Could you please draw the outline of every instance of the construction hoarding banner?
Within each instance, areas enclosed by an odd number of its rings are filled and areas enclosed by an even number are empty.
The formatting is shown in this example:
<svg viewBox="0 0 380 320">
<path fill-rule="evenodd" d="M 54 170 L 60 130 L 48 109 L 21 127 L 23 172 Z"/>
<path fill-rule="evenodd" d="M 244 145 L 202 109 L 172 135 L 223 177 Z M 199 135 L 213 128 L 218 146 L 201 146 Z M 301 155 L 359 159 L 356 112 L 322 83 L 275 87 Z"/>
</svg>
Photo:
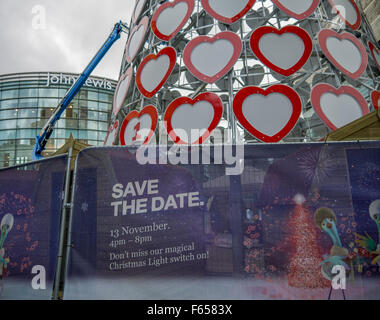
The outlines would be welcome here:
<svg viewBox="0 0 380 320">
<path fill-rule="evenodd" d="M 186 156 L 175 154 L 182 164 L 173 165 L 174 154 L 165 159 L 163 149 L 158 147 L 150 155 L 150 160 L 157 158 L 156 163 L 141 165 L 136 159 L 136 150 L 122 147 L 95 148 L 82 151 L 77 160 L 70 249 L 64 299 L 328 299 L 367 299 L 380 298 L 379 281 L 379 227 L 380 214 L 376 202 L 380 197 L 380 142 L 361 143 L 250 145 L 244 146 L 244 158 L 238 159 L 243 173 L 236 175 L 226 175 L 226 170 L 231 161 L 223 161 L 226 148 L 196 149 L 188 150 Z M 190 164 L 195 152 L 200 152 L 203 164 Z M 243 154 L 235 150 L 232 154 Z"/>
<path fill-rule="evenodd" d="M 9 300 L 51 299 L 55 272 L 57 263 L 59 231 L 63 191 L 66 168 L 67 156 L 58 157 L 31 164 L 27 164 L 7 169 L 0 170 L 0 219 L 1 225 L 0 248 L 0 288 L 1 292 L 0 299 Z"/>
</svg>

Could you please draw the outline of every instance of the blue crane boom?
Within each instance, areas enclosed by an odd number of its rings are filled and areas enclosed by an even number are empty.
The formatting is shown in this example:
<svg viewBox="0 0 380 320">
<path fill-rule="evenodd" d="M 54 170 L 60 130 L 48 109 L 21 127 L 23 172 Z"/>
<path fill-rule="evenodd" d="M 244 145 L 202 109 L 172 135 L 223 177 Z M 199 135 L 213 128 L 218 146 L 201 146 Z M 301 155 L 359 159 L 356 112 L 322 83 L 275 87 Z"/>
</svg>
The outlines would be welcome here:
<svg viewBox="0 0 380 320">
<path fill-rule="evenodd" d="M 43 158 L 42 154 L 49 139 L 53 131 L 54 127 L 56 123 L 60 118 L 62 114 L 66 109 L 84 84 L 92 72 L 112 46 L 120 37 L 122 32 L 127 32 L 128 28 L 127 25 L 120 21 L 121 22 L 116 23 L 113 30 L 103 45 L 66 94 L 59 103 L 53 112 L 52 116 L 49 119 L 36 138 L 36 143 L 34 147 L 33 154 L 33 160 L 38 160 Z"/>
</svg>

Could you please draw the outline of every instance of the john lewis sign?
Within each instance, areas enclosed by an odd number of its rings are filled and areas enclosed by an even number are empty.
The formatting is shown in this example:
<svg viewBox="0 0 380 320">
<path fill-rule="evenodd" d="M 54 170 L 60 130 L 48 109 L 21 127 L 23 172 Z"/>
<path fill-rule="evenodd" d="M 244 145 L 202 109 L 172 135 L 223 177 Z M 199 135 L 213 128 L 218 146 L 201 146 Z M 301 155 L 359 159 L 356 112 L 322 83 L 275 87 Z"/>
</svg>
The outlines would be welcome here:
<svg viewBox="0 0 380 320">
<path fill-rule="evenodd" d="M 70 75 L 66 75 L 62 73 L 58 74 L 55 74 L 47 73 L 46 86 L 48 87 L 51 85 L 72 85 L 76 81 L 78 77 L 76 76 Z M 88 87 L 99 88 L 109 90 L 114 90 L 114 87 L 111 82 L 105 79 L 88 78 L 85 83 L 84 85 Z"/>
</svg>

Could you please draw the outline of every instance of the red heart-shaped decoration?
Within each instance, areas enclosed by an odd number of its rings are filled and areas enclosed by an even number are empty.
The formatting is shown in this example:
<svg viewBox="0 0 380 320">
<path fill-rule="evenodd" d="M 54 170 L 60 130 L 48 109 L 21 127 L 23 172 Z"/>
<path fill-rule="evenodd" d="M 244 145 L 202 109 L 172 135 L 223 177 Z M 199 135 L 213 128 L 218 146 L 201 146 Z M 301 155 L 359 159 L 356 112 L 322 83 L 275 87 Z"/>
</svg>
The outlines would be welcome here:
<svg viewBox="0 0 380 320">
<path fill-rule="evenodd" d="M 148 17 L 144 16 L 141 20 L 138 25 L 137 25 L 131 30 L 125 49 L 125 57 L 127 62 L 130 63 L 132 62 L 138 53 L 141 47 L 144 42 L 149 21 Z"/>
<path fill-rule="evenodd" d="M 205 36 L 199 36 L 189 42 L 186 46 L 183 53 L 183 60 L 189 71 L 200 80 L 211 84 L 221 78 L 233 67 L 240 56 L 242 49 L 242 43 L 240 37 L 234 33 L 229 31 L 225 31 L 217 34 L 212 38 Z"/>
<path fill-rule="evenodd" d="M 119 138 L 120 136 L 120 144 L 124 146 L 134 144 L 140 142 L 143 138 L 144 140 L 143 144 L 148 144 L 153 135 L 157 127 L 158 119 L 158 112 L 156 108 L 152 105 L 148 105 L 139 112 L 135 110 L 131 112 L 127 115 L 123 121 L 120 131 Z M 147 115 L 151 118 L 146 120 L 149 122 L 150 119 L 150 127 L 141 124 L 142 118 Z M 139 120 L 135 123 L 131 121 L 136 120 L 134 119 Z M 149 131 L 147 135 L 148 129 Z M 142 133 L 138 133 L 142 131 Z"/>
<path fill-rule="evenodd" d="M 328 0 L 333 9 L 334 9 L 341 18 L 351 29 L 356 30 L 360 27 L 361 23 L 361 16 L 360 11 L 354 0 L 343 0 L 346 1 L 346 7 L 345 7 L 341 0 L 338 5 L 334 2 L 337 0 Z M 354 10 L 356 14 L 356 18 L 355 21 L 349 21 L 347 16 L 346 16 L 344 11 L 350 12 L 345 8 L 350 8 L 350 4 Z"/>
<path fill-rule="evenodd" d="M 175 66 L 177 55 L 176 50 L 171 47 L 166 47 L 157 54 L 151 54 L 144 58 L 138 68 L 136 76 L 136 84 L 139 90 L 145 97 L 150 98 L 154 96 L 161 88 L 167 80 L 171 74 Z"/>
<path fill-rule="evenodd" d="M 113 111 L 114 115 L 117 115 L 120 110 L 128 92 L 132 78 L 132 72 L 133 72 L 131 67 L 129 67 L 126 71 L 120 78 L 117 86 L 115 90 L 113 102 Z"/>
<path fill-rule="evenodd" d="M 223 112 L 223 104 L 219 96 L 213 93 L 204 92 L 193 99 L 186 97 L 180 97 L 174 100 L 168 107 L 164 116 L 164 123 L 168 134 L 173 141 L 177 144 L 190 144 L 189 141 L 183 141 L 176 130 L 181 129 L 184 131 L 199 128 L 198 130 L 207 129 L 202 136 L 194 138 L 195 140 L 190 143 L 193 144 L 201 144 L 206 141 L 221 120 Z M 191 133 L 186 136 L 191 139 Z"/>
<path fill-rule="evenodd" d="M 206 12 L 216 19 L 226 24 L 231 24 L 243 17 L 253 6 L 256 0 L 221 0 L 215 1 L 205 0 L 201 0 L 202 5 Z"/>
<path fill-rule="evenodd" d="M 376 63 L 378 68 L 380 69 L 380 51 L 372 42 L 368 42 L 368 46 L 370 50 L 372 56 L 375 62 Z"/>
<path fill-rule="evenodd" d="M 371 96 L 371 100 L 373 105 L 376 110 L 380 109 L 379 108 L 380 102 L 380 92 L 375 90 L 373 92 L 372 90 Z"/>
<path fill-rule="evenodd" d="M 315 111 L 324 123 L 333 131 L 348 124 L 349 123 L 369 113 L 369 108 L 367 102 L 359 91 L 350 86 L 343 86 L 337 89 L 329 84 L 321 83 L 314 87 L 311 92 L 311 102 Z"/>
<path fill-rule="evenodd" d="M 292 0 L 272 0 L 273 3 L 281 10 L 290 16 L 296 19 L 301 20 L 306 18 L 311 15 L 315 11 L 319 4 L 320 0 L 307 0 L 297 1 L 297 3 L 296 3 Z"/>
<path fill-rule="evenodd" d="M 258 59 L 268 67 L 278 73 L 285 76 L 289 76 L 299 70 L 307 61 L 311 54 L 313 46 L 312 41 L 308 33 L 302 28 L 295 26 L 288 26 L 278 29 L 268 26 L 264 26 L 256 29 L 252 34 L 250 40 L 251 49 Z M 301 47 L 301 42 L 298 40 L 301 40 L 303 45 Z"/>
<path fill-rule="evenodd" d="M 141 14 L 143 9 L 145 6 L 147 0 L 136 0 L 134 9 L 132 15 L 132 22 L 135 23 L 137 21 Z"/>
<path fill-rule="evenodd" d="M 161 5 L 155 12 L 152 18 L 151 27 L 155 35 L 161 40 L 168 41 L 176 35 L 182 28 L 186 23 L 190 17 L 194 9 L 195 4 L 193 0 L 176 0 L 172 2 L 167 2 Z"/>
<path fill-rule="evenodd" d="M 273 85 L 266 89 L 253 86 L 246 87 L 240 90 L 236 95 L 233 102 L 233 108 L 235 116 L 243 127 L 252 135 L 263 142 L 272 143 L 282 140 L 295 126 L 301 114 L 302 108 L 302 102 L 297 92 L 290 87 L 285 85 Z"/>
<path fill-rule="evenodd" d="M 104 142 L 104 146 L 114 145 L 117 136 L 117 132 L 119 127 L 119 120 L 116 120 L 109 128 L 106 135 Z M 112 134 L 113 132 L 113 136 Z"/>
<path fill-rule="evenodd" d="M 358 79 L 363 74 L 366 69 L 368 61 L 368 57 L 364 45 L 353 34 L 346 32 L 340 34 L 330 29 L 322 29 L 318 35 L 318 41 L 323 52 L 329 60 L 332 63 L 341 71 L 353 79 Z M 360 54 L 361 61 L 356 61 Z"/>
</svg>

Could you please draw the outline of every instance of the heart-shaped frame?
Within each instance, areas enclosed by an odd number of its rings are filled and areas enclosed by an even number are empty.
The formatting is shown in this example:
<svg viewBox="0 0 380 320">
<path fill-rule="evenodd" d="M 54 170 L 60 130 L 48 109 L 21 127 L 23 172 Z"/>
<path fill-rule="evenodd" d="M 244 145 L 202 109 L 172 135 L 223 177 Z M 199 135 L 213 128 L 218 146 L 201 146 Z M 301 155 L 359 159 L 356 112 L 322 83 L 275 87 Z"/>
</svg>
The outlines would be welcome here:
<svg viewBox="0 0 380 320">
<path fill-rule="evenodd" d="M 206 92 L 200 94 L 193 99 L 186 97 L 180 97 L 171 102 L 166 111 L 164 117 L 164 122 L 166 130 L 169 136 L 176 144 L 183 145 L 187 145 L 189 144 L 176 135 L 172 125 L 172 117 L 175 111 L 181 106 L 185 104 L 189 104 L 193 106 L 197 103 L 202 101 L 206 101 L 210 103 L 214 110 L 214 116 L 206 132 L 197 140 L 191 143 L 191 144 L 195 145 L 204 143 L 208 139 L 212 132 L 217 126 L 222 118 L 223 112 L 223 104 L 219 96 L 213 93 Z"/>
<path fill-rule="evenodd" d="M 284 3 L 281 2 L 281 0 L 272 0 L 272 1 L 277 7 L 288 15 L 298 20 L 300 20 L 304 19 L 308 17 L 312 14 L 314 13 L 320 2 L 320 0 L 312 0 L 312 2 L 308 9 L 303 12 L 299 13 L 295 12 L 287 7 Z"/>
<path fill-rule="evenodd" d="M 185 64 L 190 72 L 197 78 L 202 81 L 206 82 L 210 84 L 215 82 L 221 78 L 233 67 L 240 56 L 242 49 L 242 42 L 239 36 L 234 33 L 230 31 L 225 31 L 217 34 L 211 38 L 207 36 L 199 36 L 189 42 L 186 46 L 183 53 L 183 59 Z M 202 70 L 198 70 L 196 66 L 193 63 L 191 59 L 194 49 L 199 45 L 205 43 L 214 43 L 219 40 L 225 40 L 229 41 L 232 45 L 234 49 L 233 53 L 229 60 L 221 70 L 215 74 L 209 75 L 202 73 Z M 212 58 L 217 59 L 221 55 L 220 51 L 217 56 Z"/>
<path fill-rule="evenodd" d="M 361 23 L 361 16 L 360 11 L 357 5 L 354 0 L 347 0 L 353 7 L 355 11 L 357 16 L 357 21 L 356 19 L 355 23 L 350 23 L 346 18 L 339 10 L 335 5 L 334 0 L 328 0 L 331 6 L 337 13 L 340 18 L 344 21 L 346 25 L 348 25 L 351 29 L 356 30 L 360 27 Z"/>
<path fill-rule="evenodd" d="M 141 20 L 138 25 L 137 25 L 131 30 L 125 49 L 125 58 L 128 63 L 131 63 L 134 59 L 138 53 L 141 47 L 144 42 L 149 22 L 149 18 L 145 16 L 144 16 Z M 136 52 L 134 52 L 131 56 L 129 50 L 131 43 L 132 40 L 135 34 L 140 28 L 143 28 L 143 32 L 136 47 Z"/>
<path fill-rule="evenodd" d="M 302 102 L 300 97 L 296 91 L 287 85 L 274 85 L 264 89 L 254 86 L 249 86 L 242 89 L 235 96 L 233 103 L 233 110 L 236 117 L 239 122 L 251 135 L 260 140 L 267 143 L 274 143 L 278 142 L 288 135 L 297 123 L 302 111 Z M 243 113 L 243 104 L 248 97 L 252 95 L 257 95 L 268 96 L 275 93 L 279 93 L 285 96 L 290 100 L 293 109 L 290 117 L 286 124 L 283 128 L 279 128 L 277 133 L 272 136 L 267 135 L 255 128 L 249 121 Z M 276 113 L 272 115 L 276 118 Z M 267 106 L 263 105 L 263 109 Z"/>
<path fill-rule="evenodd" d="M 121 76 L 119 81 L 115 90 L 113 102 L 113 114 L 116 116 L 119 112 L 126 97 L 130 86 L 133 75 L 133 71 L 131 67 L 130 66 L 122 76 Z M 119 93 L 123 96 L 120 100 L 118 99 L 119 95 Z M 126 86 L 124 86 L 124 81 L 128 81 L 127 82 Z M 118 92 L 120 91 L 123 86 L 123 92 Z"/>
<path fill-rule="evenodd" d="M 286 26 L 280 29 L 268 26 L 263 26 L 256 29 L 252 34 L 250 38 L 250 45 L 252 51 L 261 62 L 271 69 L 280 74 L 285 76 L 289 76 L 293 74 L 301 68 L 307 62 L 311 55 L 313 49 L 313 45 L 312 40 L 308 33 L 303 29 L 299 27 L 295 26 Z M 278 66 L 271 62 L 262 52 L 260 48 L 260 41 L 264 35 L 273 34 L 273 33 L 280 36 L 289 33 L 294 34 L 301 39 L 304 45 L 304 52 L 300 58 L 299 61 L 289 68 L 285 69 Z M 281 55 L 282 51 L 281 50 L 277 52 Z"/>
<path fill-rule="evenodd" d="M 134 9 L 132 15 L 132 22 L 135 23 L 137 23 L 136 22 L 142 13 L 142 11 L 146 4 L 147 0 L 136 0 Z"/>
<path fill-rule="evenodd" d="M 360 106 L 361 110 L 363 116 L 369 113 L 369 108 L 367 102 L 364 98 L 359 91 L 350 86 L 342 86 L 338 89 L 331 85 L 326 83 L 321 83 L 315 86 L 314 86 L 311 92 L 311 103 L 315 111 L 320 118 L 326 125 L 328 127 L 333 131 L 337 130 L 338 128 L 328 117 L 323 110 L 321 104 L 321 99 L 323 95 L 327 93 L 331 93 L 336 96 L 339 96 L 343 94 L 346 94 L 354 98 Z M 351 120 L 354 121 L 355 119 Z"/>
<path fill-rule="evenodd" d="M 152 122 L 149 134 L 148 135 L 143 143 L 144 145 L 148 144 L 151 139 L 152 138 L 157 127 L 158 119 L 158 112 L 156 108 L 152 105 L 147 105 L 149 106 L 144 107 L 140 112 L 136 110 L 131 111 L 125 118 L 123 121 L 120 131 L 119 136 L 121 145 L 124 146 L 126 145 L 125 136 L 125 132 L 130 121 L 135 118 L 140 118 L 144 115 L 149 115 L 151 118 Z M 138 132 L 136 132 L 136 137 L 138 134 Z"/>
<path fill-rule="evenodd" d="M 369 41 L 368 44 L 368 46 L 370 50 L 372 57 L 376 64 L 379 70 L 380 70 L 380 49 L 377 48 L 373 43 Z M 375 52 L 377 52 L 379 56 L 379 58 L 376 57 Z"/>
<path fill-rule="evenodd" d="M 186 23 L 190 17 L 194 9 L 195 5 L 194 0 L 176 0 L 172 2 L 167 2 L 161 5 L 155 12 L 152 18 L 151 27 L 155 35 L 160 39 L 164 41 L 168 41 L 174 37 L 183 27 Z M 159 27 L 157 23 L 159 19 L 161 14 L 166 10 L 170 8 L 174 8 L 177 4 L 186 3 L 188 8 L 185 17 L 180 22 L 174 30 L 169 34 L 165 34 L 159 30 Z"/>
<path fill-rule="evenodd" d="M 372 90 L 371 96 L 371 100 L 373 107 L 374 105 L 375 110 L 379 110 L 380 102 L 380 91 L 374 90 L 373 92 Z"/>
<path fill-rule="evenodd" d="M 116 140 L 119 126 L 119 120 L 116 120 L 109 128 L 106 135 L 104 142 L 104 146 L 107 146 L 107 142 L 110 135 L 114 132 L 114 135 L 112 143 L 113 146 Z"/>
<path fill-rule="evenodd" d="M 154 96 L 161 88 L 167 80 L 171 74 L 175 66 L 177 55 L 176 50 L 172 47 L 164 47 L 157 55 L 153 53 L 144 58 L 138 68 L 136 75 L 136 84 L 139 90 L 145 97 L 150 98 Z M 156 61 L 161 57 L 165 55 L 169 57 L 170 62 L 167 71 L 162 79 L 155 82 L 158 82 L 157 86 L 151 91 L 147 90 L 142 81 L 142 76 L 145 68 L 147 64 L 151 61 Z M 149 70 L 151 71 L 149 79 L 153 79 L 158 72 L 154 72 L 154 70 Z"/>
<path fill-rule="evenodd" d="M 353 79 L 357 79 L 363 74 L 367 67 L 368 62 L 368 58 L 366 50 L 364 46 L 360 40 L 356 38 L 353 34 L 346 32 L 340 34 L 330 29 L 323 29 L 318 33 L 318 38 L 319 44 L 323 52 L 332 64 L 348 76 Z M 340 40 L 340 41 L 347 40 L 353 43 L 360 53 L 361 59 L 361 63 L 359 68 L 354 72 L 352 72 L 345 68 L 329 50 L 327 43 L 329 38 L 336 38 Z"/>
<path fill-rule="evenodd" d="M 256 0 L 247 0 L 247 3 L 243 9 L 232 17 L 227 17 L 220 14 L 215 11 L 212 7 L 209 2 L 211 1 L 207 0 L 201 0 L 202 5 L 206 12 L 213 17 L 218 20 L 226 24 L 231 24 L 242 18 L 253 6 L 255 4 Z M 227 8 L 227 5 L 233 5 L 234 1 L 237 1 L 235 0 L 221 0 L 226 2 L 225 3 Z M 219 3 L 221 2 L 220 0 Z"/>
</svg>

